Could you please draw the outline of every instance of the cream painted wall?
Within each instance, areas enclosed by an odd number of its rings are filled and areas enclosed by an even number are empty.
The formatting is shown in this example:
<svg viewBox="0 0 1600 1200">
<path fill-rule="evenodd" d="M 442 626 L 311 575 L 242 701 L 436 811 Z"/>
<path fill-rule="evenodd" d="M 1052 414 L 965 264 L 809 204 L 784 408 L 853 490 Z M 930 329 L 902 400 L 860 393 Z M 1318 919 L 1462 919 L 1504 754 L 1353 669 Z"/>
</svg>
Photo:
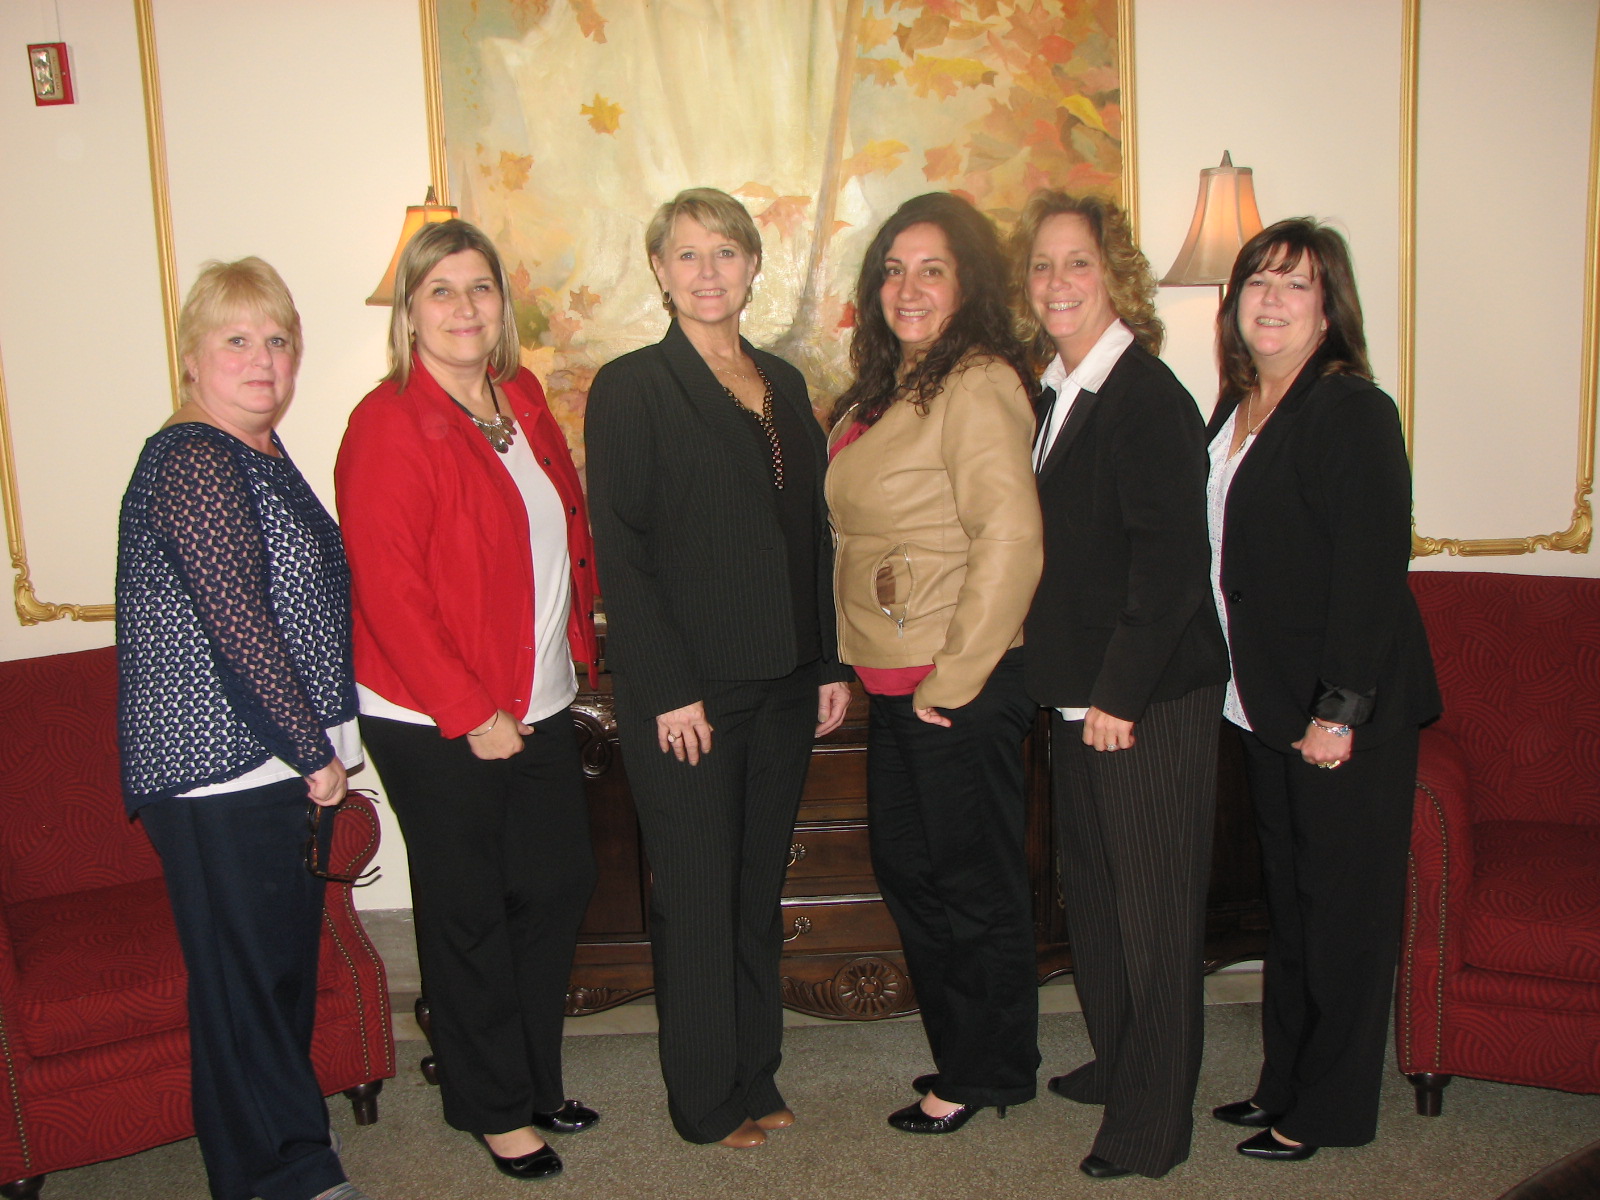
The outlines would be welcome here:
<svg viewBox="0 0 1600 1200">
<path fill-rule="evenodd" d="M 1581 202 L 1597 0 L 1424 0 L 1422 190 L 1427 314 L 1419 346 L 1417 487 L 1422 532 L 1454 536 L 1518 536 L 1565 527 L 1570 506 L 1575 398 L 1573 264 L 1582 252 Z M 259 253 L 283 272 L 305 318 L 307 353 L 282 437 L 312 484 L 331 504 L 330 470 L 347 413 L 382 369 L 386 311 L 362 305 L 391 251 L 403 205 L 420 201 L 428 170 L 416 0 L 275 0 L 270 6 L 217 0 L 154 0 L 180 288 L 207 258 Z M 0 340 L 34 585 L 47 601 L 109 602 L 117 502 L 139 444 L 169 411 L 131 0 L 7 0 L 0 8 L 0 116 L 1 212 L 11 233 L 0 245 Z M 1283 0 L 1268 12 L 1255 0 L 1134 0 L 1142 240 L 1158 272 L 1170 265 L 1189 222 L 1200 167 L 1215 165 L 1224 149 L 1253 170 L 1264 219 L 1308 213 L 1336 221 L 1352 239 L 1379 382 L 1392 387 L 1398 359 L 1400 0 Z M 1210 348 L 1216 295 L 1207 289 L 1164 289 L 1172 365 L 1207 409 L 1216 389 Z M 71 108 L 35 109 L 22 63 L 24 42 L 58 39 L 57 10 L 82 99 Z M 111 625 L 61 621 L 26 629 L 0 616 L 0 659 L 108 644 Z M 1485 368 L 1522 362 L 1475 354 L 1501 331 L 1497 312 L 1554 313 L 1523 328 L 1530 360 L 1550 360 L 1553 373 L 1519 390 Z M 1544 553 L 1516 558 L 1426 559 L 1423 568 L 1599 575 L 1600 556 Z M 384 881 L 358 897 L 367 909 L 407 905 L 403 845 L 393 826 L 385 828 Z M 1529 253 L 1526 192 L 1550 203 L 1536 218 L 1537 252 Z M 1482 317 L 1458 324 L 1444 301 Z M 1509 429 L 1537 431 L 1519 447 Z M 1500 206 L 1480 218 L 1480 199 Z"/>
</svg>

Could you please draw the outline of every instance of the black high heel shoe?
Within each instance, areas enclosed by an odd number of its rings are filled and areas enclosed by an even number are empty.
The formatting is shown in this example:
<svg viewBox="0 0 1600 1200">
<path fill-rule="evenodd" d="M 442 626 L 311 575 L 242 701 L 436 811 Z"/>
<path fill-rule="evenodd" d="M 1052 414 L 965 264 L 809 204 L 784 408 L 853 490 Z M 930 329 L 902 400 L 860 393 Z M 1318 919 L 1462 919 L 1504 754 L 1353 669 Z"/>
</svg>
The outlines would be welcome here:
<svg viewBox="0 0 1600 1200">
<path fill-rule="evenodd" d="M 1244 1100 L 1212 1108 L 1211 1114 L 1215 1119 L 1243 1127 L 1262 1129 L 1270 1128 L 1282 1117 L 1282 1113 L 1272 1113 L 1257 1106 L 1253 1100 Z"/>
<path fill-rule="evenodd" d="M 572 1099 L 567 1099 L 559 1109 L 549 1113 L 532 1112 L 529 1124 L 543 1131 L 564 1134 L 580 1132 L 593 1126 L 601 1118 L 598 1112 Z"/>
<path fill-rule="evenodd" d="M 958 1130 L 985 1106 L 981 1105 L 963 1105 L 942 1117 L 934 1117 L 922 1109 L 920 1101 L 889 1114 L 887 1121 L 891 1126 L 905 1132 L 923 1134 L 945 1134 Z M 995 1110 L 1002 1120 L 1007 1114 L 1007 1105 L 998 1105 Z"/>
<path fill-rule="evenodd" d="M 517 1157 L 502 1157 L 488 1147 L 484 1134 L 472 1133 L 473 1137 L 482 1145 L 498 1170 L 511 1178 L 526 1180 L 546 1178 L 561 1173 L 564 1165 L 558 1154 L 548 1144 L 535 1151 Z"/>
</svg>

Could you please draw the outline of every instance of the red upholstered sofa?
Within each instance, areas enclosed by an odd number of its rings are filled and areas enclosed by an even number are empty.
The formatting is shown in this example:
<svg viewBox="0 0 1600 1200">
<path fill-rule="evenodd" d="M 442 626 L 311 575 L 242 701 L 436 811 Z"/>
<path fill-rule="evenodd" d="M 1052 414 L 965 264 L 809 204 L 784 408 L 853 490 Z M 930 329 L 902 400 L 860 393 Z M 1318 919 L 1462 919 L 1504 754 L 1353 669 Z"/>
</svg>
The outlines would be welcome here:
<svg viewBox="0 0 1600 1200">
<path fill-rule="evenodd" d="M 1437 1116 L 1443 1087 L 1455 1075 L 1589 1093 L 1600 1093 L 1600 580 L 1413 571 L 1411 581 L 1426 623 L 1444 697 L 1444 716 L 1423 732 L 1396 1017 L 1399 1063 L 1416 1087 L 1418 1112 Z"/>
<path fill-rule="evenodd" d="M 0 663 L 0 1196 L 36 1196 L 44 1174 L 128 1154 L 192 1135 L 186 1014 L 186 976 L 157 857 L 141 827 L 123 812 L 115 735 L 116 673 L 115 652 L 109 649 Z M 376 1092 L 395 1067 L 384 967 L 355 914 L 349 886 L 328 885 L 313 1058 L 324 1091 L 350 1093 L 361 1124 L 376 1120 Z M 379 838 L 376 814 L 365 798 L 355 796 L 337 818 L 331 870 L 351 876 L 372 858 Z"/>
</svg>

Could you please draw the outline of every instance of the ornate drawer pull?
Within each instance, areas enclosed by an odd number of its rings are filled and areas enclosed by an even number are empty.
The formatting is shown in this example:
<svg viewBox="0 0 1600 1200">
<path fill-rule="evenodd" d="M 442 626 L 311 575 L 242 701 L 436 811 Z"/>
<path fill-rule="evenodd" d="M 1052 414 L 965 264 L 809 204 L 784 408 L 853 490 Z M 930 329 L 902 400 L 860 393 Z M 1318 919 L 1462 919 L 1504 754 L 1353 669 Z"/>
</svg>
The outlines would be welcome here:
<svg viewBox="0 0 1600 1200">
<path fill-rule="evenodd" d="M 783 939 L 786 943 L 795 940 L 812 929 L 812 922 L 806 916 L 797 916 L 794 921 L 792 933 Z"/>
<path fill-rule="evenodd" d="M 791 867 L 806 857 L 808 852 L 807 847 L 802 843 L 791 843 L 789 850 L 788 861 L 787 865 Z"/>
</svg>

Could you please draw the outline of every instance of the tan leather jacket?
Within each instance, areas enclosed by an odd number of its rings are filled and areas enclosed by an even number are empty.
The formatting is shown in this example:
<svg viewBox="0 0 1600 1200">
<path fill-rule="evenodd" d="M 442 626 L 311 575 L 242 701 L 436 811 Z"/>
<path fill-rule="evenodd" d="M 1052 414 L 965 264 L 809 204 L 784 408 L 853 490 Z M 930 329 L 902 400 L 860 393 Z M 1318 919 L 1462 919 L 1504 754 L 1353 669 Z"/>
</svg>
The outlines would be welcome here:
<svg viewBox="0 0 1600 1200">
<path fill-rule="evenodd" d="M 1041 519 L 1030 454 L 1035 421 L 1023 386 L 1010 365 L 983 357 L 952 373 L 923 416 L 911 402 L 896 402 L 864 435 L 838 453 L 828 472 L 825 490 L 837 542 L 835 580 L 841 662 L 875 669 L 935 665 L 912 698 L 917 707 L 957 708 L 973 701 L 1005 650 L 1022 644 L 1022 626 L 1043 566 Z M 834 426 L 836 439 L 854 422 L 849 412 Z"/>
</svg>

